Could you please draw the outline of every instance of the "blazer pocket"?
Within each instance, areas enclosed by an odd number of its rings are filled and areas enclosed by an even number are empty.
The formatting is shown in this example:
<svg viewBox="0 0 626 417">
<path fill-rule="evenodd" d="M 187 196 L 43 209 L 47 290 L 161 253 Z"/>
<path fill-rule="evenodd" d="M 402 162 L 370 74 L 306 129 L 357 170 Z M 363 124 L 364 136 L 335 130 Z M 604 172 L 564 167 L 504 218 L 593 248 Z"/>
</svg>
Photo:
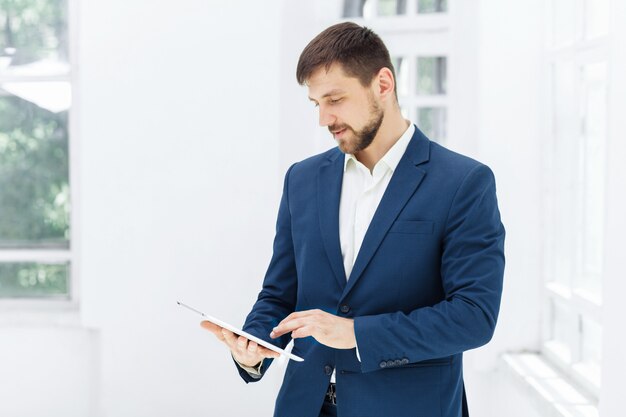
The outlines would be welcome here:
<svg viewBox="0 0 626 417">
<path fill-rule="evenodd" d="M 432 234 L 434 231 L 434 222 L 430 221 L 423 221 L 401 220 L 396 220 L 392 225 L 388 233 L 422 234 Z"/>
</svg>

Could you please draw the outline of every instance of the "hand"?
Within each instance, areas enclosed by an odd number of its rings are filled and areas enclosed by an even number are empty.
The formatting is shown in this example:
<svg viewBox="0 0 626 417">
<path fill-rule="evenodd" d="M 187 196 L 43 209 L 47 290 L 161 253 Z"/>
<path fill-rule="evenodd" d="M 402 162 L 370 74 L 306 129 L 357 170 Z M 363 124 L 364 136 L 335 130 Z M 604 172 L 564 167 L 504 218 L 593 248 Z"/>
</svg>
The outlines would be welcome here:
<svg viewBox="0 0 626 417">
<path fill-rule="evenodd" d="M 330 347 L 340 349 L 350 349 L 356 347 L 356 339 L 354 331 L 354 320 L 337 316 L 318 309 L 292 313 L 279 323 L 271 332 L 270 337 L 277 338 L 290 331 L 293 339 L 312 336 L 319 342 Z"/>
<path fill-rule="evenodd" d="M 219 340 L 227 345 L 236 361 L 243 365 L 253 367 L 257 365 L 265 358 L 277 358 L 279 354 L 264 347 L 259 345 L 255 341 L 250 341 L 246 338 L 242 336 L 238 336 L 232 332 L 208 321 L 201 321 L 201 327 L 208 330 L 216 336 Z"/>
</svg>

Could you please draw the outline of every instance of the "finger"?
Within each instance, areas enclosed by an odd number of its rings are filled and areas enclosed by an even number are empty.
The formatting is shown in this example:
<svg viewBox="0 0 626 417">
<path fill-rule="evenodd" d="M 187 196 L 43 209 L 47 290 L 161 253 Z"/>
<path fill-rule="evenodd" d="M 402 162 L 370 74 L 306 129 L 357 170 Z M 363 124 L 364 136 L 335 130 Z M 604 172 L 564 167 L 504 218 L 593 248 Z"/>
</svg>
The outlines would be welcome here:
<svg viewBox="0 0 626 417">
<path fill-rule="evenodd" d="M 252 354 L 256 354 L 258 349 L 258 345 L 256 342 L 252 341 L 250 341 L 247 348 L 248 352 Z"/>
<path fill-rule="evenodd" d="M 224 341 L 224 337 L 222 333 L 222 328 L 219 326 L 215 324 L 208 321 L 201 321 L 201 324 L 200 322 L 201 327 L 209 331 L 215 335 L 220 341 Z"/>
<path fill-rule="evenodd" d="M 275 338 L 279 337 L 285 334 L 293 331 L 309 323 L 308 322 L 307 318 L 298 318 L 294 319 L 285 322 L 276 326 L 270 334 L 270 337 Z"/>
<path fill-rule="evenodd" d="M 239 336 L 237 340 L 237 347 L 240 352 L 243 352 L 247 350 L 248 343 L 248 339 L 242 336 Z"/>
<path fill-rule="evenodd" d="M 290 321 L 294 319 L 307 317 L 321 312 L 321 310 L 317 309 L 313 309 L 311 310 L 305 310 L 297 312 L 294 312 L 290 314 L 282 320 L 279 324 L 280 325 L 286 322 Z"/>
<path fill-rule="evenodd" d="M 257 351 L 258 354 L 266 358 L 277 358 L 281 355 L 279 353 L 266 348 L 261 346 L 258 346 Z"/>
<path fill-rule="evenodd" d="M 315 326 L 304 326 L 292 331 L 291 336 L 294 339 L 298 338 L 302 338 L 312 336 L 314 337 L 315 331 L 316 330 Z"/>
<path fill-rule="evenodd" d="M 224 337 L 225 341 L 225 342 L 229 347 L 232 350 L 236 349 L 237 342 L 237 338 L 233 333 L 226 329 L 222 329 L 222 333 Z"/>
</svg>

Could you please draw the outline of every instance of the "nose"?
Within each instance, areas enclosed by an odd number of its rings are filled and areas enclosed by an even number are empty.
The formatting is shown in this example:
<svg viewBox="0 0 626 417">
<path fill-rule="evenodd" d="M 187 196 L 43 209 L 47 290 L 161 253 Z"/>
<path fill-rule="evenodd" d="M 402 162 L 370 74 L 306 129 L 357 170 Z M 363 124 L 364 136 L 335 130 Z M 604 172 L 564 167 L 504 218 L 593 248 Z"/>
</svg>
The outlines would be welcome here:
<svg viewBox="0 0 626 417">
<path fill-rule="evenodd" d="M 323 127 L 328 126 L 329 126 L 335 123 L 336 119 L 336 117 L 330 112 L 329 112 L 327 107 L 320 105 L 319 108 L 319 125 Z"/>
</svg>

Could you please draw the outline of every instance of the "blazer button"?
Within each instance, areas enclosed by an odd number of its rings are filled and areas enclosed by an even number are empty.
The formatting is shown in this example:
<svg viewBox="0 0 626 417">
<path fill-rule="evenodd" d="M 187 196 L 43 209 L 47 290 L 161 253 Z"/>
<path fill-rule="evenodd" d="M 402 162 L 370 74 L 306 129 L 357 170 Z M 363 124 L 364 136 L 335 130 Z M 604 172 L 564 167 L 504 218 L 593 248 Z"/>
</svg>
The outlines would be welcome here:
<svg viewBox="0 0 626 417">
<path fill-rule="evenodd" d="M 325 365 L 324 368 L 324 373 L 327 375 L 332 375 L 333 371 L 333 367 L 329 365 Z"/>
<path fill-rule="evenodd" d="M 380 361 L 379 367 L 381 368 L 385 368 L 387 367 L 387 363 L 386 361 L 382 361 L 381 363 Z"/>
<path fill-rule="evenodd" d="M 391 367 L 395 365 L 393 364 L 395 364 L 393 360 L 389 360 L 388 362 L 387 360 L 387 367 Z"/>
<path fill-rule="evenodd" d="M 350 307 L 347 305 L 343 305 L 340 307 L 340 311 L 345 314 L 349 312 L 350 311 Z"/>
<path fill-rule="evenodd" d="M 403 364 L 401 360 L 399 359 L 398 359 L 394 361 L 394 365 L 397 366 L 401 366 Z"/>
<path fill-rule="evenodd" d="M 409 359 L 408 358 L 404 358 L 401 360 L 401 364 L 404 365 L 405 365 L 409 363 Z"/>
</svg>

